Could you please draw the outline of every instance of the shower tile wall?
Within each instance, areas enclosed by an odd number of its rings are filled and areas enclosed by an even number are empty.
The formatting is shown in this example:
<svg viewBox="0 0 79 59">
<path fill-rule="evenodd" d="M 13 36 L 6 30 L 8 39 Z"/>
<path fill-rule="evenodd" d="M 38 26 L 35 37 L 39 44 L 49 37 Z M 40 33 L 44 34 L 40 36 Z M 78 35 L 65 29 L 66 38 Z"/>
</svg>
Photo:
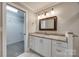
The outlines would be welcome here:
<svg viewBox="0 0 79 59">
<path fill-rule="evenodd" d="M 23 17 L 25 16 L 19 14 L 23 12 L 20 12 L 20 11 L 16 13 L 17 12 L 7 11 L 7 26 L 6 24 L 7 28 L 7 44 L 11 44 L 21 41 L 25 40 L 24 39 L 24 34 L 23 36 L 24 32 L 24 26 L 23 28 L 24 24 L 24 18 Z"/>
</svg>

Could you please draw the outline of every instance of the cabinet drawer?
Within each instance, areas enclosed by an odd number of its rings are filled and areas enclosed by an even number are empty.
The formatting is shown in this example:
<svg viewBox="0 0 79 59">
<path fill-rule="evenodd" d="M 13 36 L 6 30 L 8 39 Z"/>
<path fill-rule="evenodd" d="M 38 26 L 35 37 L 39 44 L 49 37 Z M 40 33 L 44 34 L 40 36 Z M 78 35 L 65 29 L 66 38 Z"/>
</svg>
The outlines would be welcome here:
<svg viewBox="0 0 79 59">
<path fill-rule="evenodd" d="M 67 55 L 67 49 L 58 47 L 56 47 L 56 57 L 66 57 Z"/>
<path fill-rule="evenodd" d="M 59 41 L 52 40 L 52 57 L 63 57 L 67 56 L 67 43 Z"/>
<path fill-rule="evenodd" d="M 58 47 L 67 48 L 67 43 L 66 42 L 56 41 L 55 45 Z"/>
</svg>

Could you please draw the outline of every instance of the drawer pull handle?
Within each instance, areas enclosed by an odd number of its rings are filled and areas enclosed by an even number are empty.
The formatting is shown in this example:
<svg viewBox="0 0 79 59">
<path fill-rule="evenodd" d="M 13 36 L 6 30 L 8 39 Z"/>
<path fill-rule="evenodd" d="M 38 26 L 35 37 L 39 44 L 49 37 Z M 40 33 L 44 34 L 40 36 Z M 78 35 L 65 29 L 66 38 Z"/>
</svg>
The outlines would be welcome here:
<svg viewBox="0 0 79 59">
<path fill-rule="evenodd" d="M 61 43 L 55 43 L 58 44 L 63 44 Z"/>
<path fill-rule="evenodd" d="M 56 50 L 56 51 L 61 52 L 63 52 L 61 50 L 57 49 Z"/>
</svg>

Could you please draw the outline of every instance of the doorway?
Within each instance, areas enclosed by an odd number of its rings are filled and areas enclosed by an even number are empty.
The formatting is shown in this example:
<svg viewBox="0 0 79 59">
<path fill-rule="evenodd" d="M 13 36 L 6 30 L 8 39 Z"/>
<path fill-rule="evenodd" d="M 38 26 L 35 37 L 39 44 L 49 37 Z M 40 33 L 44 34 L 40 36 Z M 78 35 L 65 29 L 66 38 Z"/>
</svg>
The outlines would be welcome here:
<svg viewBox="0 0 79 59">
<path fill-rule="evenodd" d="M 16 57 L 23 53 L 24 53 L 24 44 L 25 46 L 24 40 L 24 38 L 25 40 L 24 35 L 26 35 L 25 26 L 25 21 L 24 23 L 25 19 L 25 15 L 24 17 L 25 13 L 25 12 L 10 5 L 7 5 L 6 8 L 6 39 L 7 39 L 6 43 L 7 49 L 6 48 L 7 57 Z"/>
</svg>

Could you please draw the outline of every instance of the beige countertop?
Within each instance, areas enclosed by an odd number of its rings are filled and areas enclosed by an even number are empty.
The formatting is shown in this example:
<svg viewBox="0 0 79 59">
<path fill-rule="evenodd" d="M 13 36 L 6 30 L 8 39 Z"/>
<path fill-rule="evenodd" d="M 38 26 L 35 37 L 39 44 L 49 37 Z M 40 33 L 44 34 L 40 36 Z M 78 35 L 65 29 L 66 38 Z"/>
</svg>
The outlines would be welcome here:
<svg viewBox="0 0 79 59">
<path fill-rule="evenodd" d="M 34 36 L 44 38 L 54 40 L 62 41 L 66 41 L 66 37 L 64 36 L 52 35 L 42 34 L 36 33 L 32 33 L 29 35 Z"/>
</svg>

